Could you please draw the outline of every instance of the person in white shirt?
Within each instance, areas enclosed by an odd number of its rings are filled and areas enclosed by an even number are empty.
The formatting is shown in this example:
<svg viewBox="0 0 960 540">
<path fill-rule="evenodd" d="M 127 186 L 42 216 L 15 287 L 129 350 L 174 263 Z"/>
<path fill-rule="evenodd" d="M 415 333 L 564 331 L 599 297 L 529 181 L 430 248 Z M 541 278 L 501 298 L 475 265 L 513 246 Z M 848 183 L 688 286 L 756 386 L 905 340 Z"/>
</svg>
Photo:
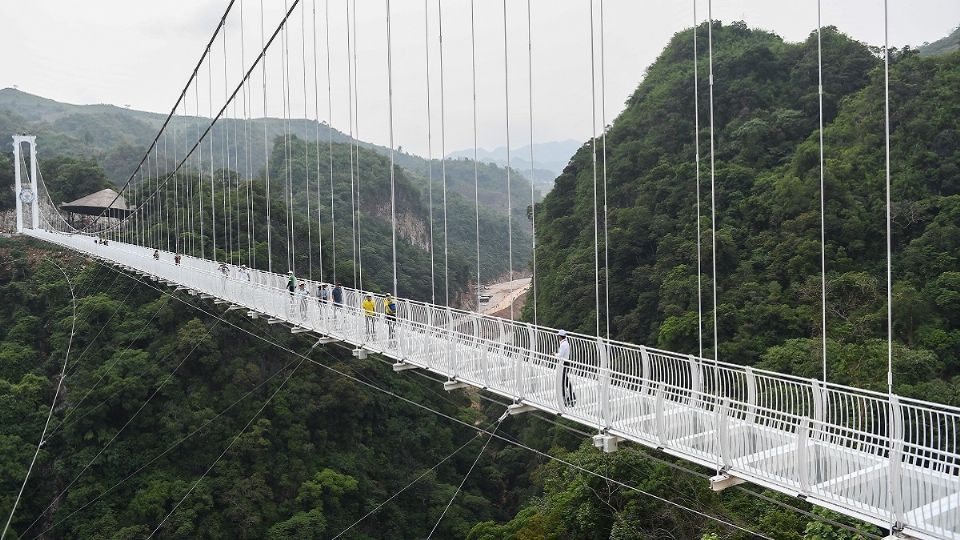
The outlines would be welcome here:
<svg viewBox="0 0 960 540">
<path fill-rule="evenodd" d="M 308 293 L 305 287 L 305 282 L 301 281 L 298 287 L 295 292 L 295 298 L 299 301 L 301 318 L 306 319 L 307 313 L 307 301 Z"/>
<path fill-rule="evenodd" d="M 572 384 L 569 379 L 569 373 L 572 367 L 570 363 L 570 345 L 567 339 L 567 335 L 565 330 L 560 330 L 558 334 L 560 341 L 556 356 L 560 365 L 561 373 L 561 384 L 563 397 L 565 406 L 570 407 L 574 406 L 576 401 L 576 396 Z"/>
</svg>

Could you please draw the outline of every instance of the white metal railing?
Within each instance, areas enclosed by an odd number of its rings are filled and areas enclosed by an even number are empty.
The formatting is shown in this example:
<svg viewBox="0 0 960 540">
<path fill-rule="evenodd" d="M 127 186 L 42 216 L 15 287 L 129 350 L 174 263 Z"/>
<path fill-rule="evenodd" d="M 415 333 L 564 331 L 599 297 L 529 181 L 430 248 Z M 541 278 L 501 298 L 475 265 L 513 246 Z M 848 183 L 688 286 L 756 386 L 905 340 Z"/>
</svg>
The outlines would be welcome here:
<svg viewBox="0 0 960 540">
<path fill-rule="evenodd" d="M 250 269 L 248 279 L 230 265 L 227 277 L 217 271 L 219 263 L 184 255 L 176 266 L 169 251 L 154 261 L 153 249 L 114 241 L 105 246 L 88 237 L 32 229 L 28 234 L 78 250 L 275 318 L 408 362 L 619 436 L 784 492 L 882 526 L 896 524 L 919 538 L 960 538 L 960 456 L 957 449 L 960 409 L 646 347 L 571 333 L 571 374 L 577 403 L 569 407 L 564 403 L 555 329 L 399 298 L 395 323 L 383 317 L 383 299 L 376 295 L 377 313 L 370 332 L 360 304 L 365 292 L 344 288 L 342 305 L 317 300 L 317 282 L 306 281 L 309 295 L 305 301 L 285 290 L 286 276 Z"/>
</svg>

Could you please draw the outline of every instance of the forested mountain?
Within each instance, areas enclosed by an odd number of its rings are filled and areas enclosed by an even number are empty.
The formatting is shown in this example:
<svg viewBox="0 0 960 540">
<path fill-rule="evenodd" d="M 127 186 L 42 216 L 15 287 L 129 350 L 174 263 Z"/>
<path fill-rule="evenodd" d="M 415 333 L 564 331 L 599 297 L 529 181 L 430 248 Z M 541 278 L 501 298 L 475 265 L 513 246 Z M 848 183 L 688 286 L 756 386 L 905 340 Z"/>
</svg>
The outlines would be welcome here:
<svg viewBox="0 0 960 540">
<path fill-rule="evenodd" d="M 104 266 L 22 239 L 0 240 L 0 508 L 9 509 L 44 419 L 69 338 L 72 319 L 67 283 L 48 258 L 63 264 L 77 291 L 80 311 L 63 397 L 12 529 L 30 539 L 51 526 L 51 538 L 140 538 L 148 535 L 252 417 L 253 421 L 160 531 L 160 537 L 259 538 L 332 538 L 422 473 L 425 477 L 357 525 L 345 538 L 425 538 L 485 441 L 480 438 L 432 472 L 428 469 L 475 435 L 469 429 L 365 385 L 364 381 L 469 423 L 488 426 L 504 409 L 482 394 L 445 393 L 425 376 L 395 374 L 375 356 L 360 361 L 333 347 L 314 349 L 310 358 L 357 378 L 351 379 L 305 362 L 257 336 L 304 353 L 313 343 L 230 311 L 221 322 L 179 301 L 200 302 L 187 294 L 169 298 Z M 719 358 L 811 377 L 819 374 L 820 231 L 816 36 L 794 45 L 769 32 L 714 23 Z M 497 433 L 545 454 L 493 439 L 434 535 L 438 538 L 529 539 L 751 538 L 705 517 L 715 516 L 779 540 L 858 540 L 884 532 L 752 485 L 711 493 L 707 471 L 631 444 L 612 454 L 600 454 L 576 426 L 531 414 L 508 418 Z M 688 352 L 697 352 L 696 227 L 703 232 L 704 353 L 712 357 L 709 138 L 705 25 L 700 25 L 701 184 L 696 186 L 692 29 L 678 33 L 652 66 L 607 135 L 610 220 L 611 321 L 613 337 Z M 960 85 L 960 52 L 926 58 L 911 51 L 896 51 L 891 64 L 895 368 L 896 392 L 947 403 L 960 404 Z M 823 31 L 829 380 L 872 388 L 883 388 L 885 343 L 883 71 L 877 51 L 830 28 Z M 537 209 L 540 322 L 590 332 L 594 325 L 593 183 L 589 142 L 579 150 Z M 389 240 L 383 208 L 388 165 L 380 154 L 361 152 L 361 206 L 365 282 L 380 288 L 389 284 Z M 425 191 L 406 167 L 397 174 L 399 208 L 405 216 L 400 257 L 402 294 L 424 295 L 430 278 L 422 244 Z M 473 164 L 447 163 L 457 176 L 448 201 L 460 217 L 449 234 L 465 252 L 451 255 L 462 278 L 471 273 Z M 294 149 L 289 178 L 297 196 L 326 154 L 311 158 L 302 139 L 274 139 L 270 178 L 287 178 L 284 143 Z M 350 208 L 349 147 L 340 143 L 334 150 L 336 208 Z M 350 275 L 350 241 L 338 213 L 338 275 Z M 286 218 L 282 184 L 271 183 L 274 226 L 281 231 Z M 256 197 L 266 196 L 262 173 L 249 183 Z M 282 233 L 275 236 L 274 259 L 286 260 Z M 299 234 L 296 265 L 304 273 L 303 234 Z M 296 370 L 261 413 L 254 415 L 296 366 Z M 295 197 L 297 218 L 305 212 L 306 198 Z M 851 532 L 823 520 L 838 520 L 866 534 Z M 159 453 L 196 430 L 196 434 L 151 462 Z M 659 501 L 649 494 L 680 503 L 698 514 Z M 321 215 L 323 240 L 330 239 L 326 215 Z M 635 491 L 596 475 L 607 476 L 644 491 Z M 702 206 L 699 220 L 694 207 L 698 188 Z M 50 502 L 53 509 L 27 530 Z M 258 235 L 258 261 L 267 249 Z"/>
<path fill-rule="evenodd" d="M 93 159 L 103 168 L 108 179 L 119 185 L 126 182 L 164 121 L 165 115 L 132 110 L 110 105 L 74 105 L 57 102 L 10 88 L 0 89 L 0 136 L 18 133 L 37 134 L 41 155 Z M 217 170 L 225 165 L 223 155 L 227 152 L 240 163 L 248 163 L 255 174 L 263 170 L 268 154 L 265 144 L 272 147 L 278 137 L 288 140 L 291 135 L 314 143 L 319 139 L 323 151 L 329 141 L 346 144 L 352 141 L 349 135 L 327 125 L 304 119 L 258 118 L 247 121 L 224 118 L 213 127 L 198 157 L 204 169 L 209 168 L 211 157 Z M 209 118 L 175 115 L 160 142 L 159 152 L 170 164 L 188 141 L 194 141 L 209 123 Z M 493 213 L 506 214 L 505 193 L 506 169 L 495 164 L 479 163 L 478 168 L 479 203 Z M 428 163 L 432 163 L 435 189 L 442 188 L 440 159 L 429 160 L 397 150 L 396 163 L 407 172 L 418 189 L 427 192 Z M 466 167 L 459 158 L 447 162 L 448 188 L 474 201 L 474 172 L 472 162 Z M 513 171 L 513 191 L 516 195 L 514 216 L 522 218 L 521 228 L 525 222 L 526 208 L 530 203 L 530 186 L 522 172 Z M 353 141 L 363 148 L 387 157 L 389 148 L 361 141 Z M 502 206 L 492 205 L 491 200 L 500 200 Z"/>
</svg>

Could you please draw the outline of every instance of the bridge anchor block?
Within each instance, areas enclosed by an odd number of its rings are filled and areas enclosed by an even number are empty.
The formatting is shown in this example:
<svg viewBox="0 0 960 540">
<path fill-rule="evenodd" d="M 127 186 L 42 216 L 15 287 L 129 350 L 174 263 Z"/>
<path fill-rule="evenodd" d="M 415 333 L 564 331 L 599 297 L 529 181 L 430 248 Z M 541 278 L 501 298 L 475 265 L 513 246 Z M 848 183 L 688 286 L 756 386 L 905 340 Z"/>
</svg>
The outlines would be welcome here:
<svg viewBox="0 0 960 540">
<path fill-rule="evenodd" d="M 453 391 L 459 389 L 466 388 L 470 386 L 469 384 L 460 381 L 454 380 L 449 380 L 444 383 L 444 390 L 449 391 L 447 392 Z"/>
<path fill-rule="evenodd" d="M 619 448 L 619 443 L 624 441 L 625 439 L 615 436 L 603 433 L 593 436 L 593 442 L 594 446 L 606 453 L 611 453 L 616 452 Z"/>
<path fill-rule="evenodd" d="M 401 372 L 414 369 L 417 369 L 417 366 L 412 364 L 407 363 L 400 361 L 402 362 L 395 362 L 392 366 L 394 372 Z"/>
<path fill-rule="evenodd" d="M 710 478 L 711 488 L 712 490 L 717 492 L 722 491 L 727 488 L 742 484 L 746 482 L 745 480 L 737 477 L 726 474 L 720 474 Z"/>
<path fill-rule="evenodd" d="M 511 416 L 533 411 L 537 409 L 531 405 L 519 403 L 515 403 L 508 406 L 508 412 Z"/>
</svg>

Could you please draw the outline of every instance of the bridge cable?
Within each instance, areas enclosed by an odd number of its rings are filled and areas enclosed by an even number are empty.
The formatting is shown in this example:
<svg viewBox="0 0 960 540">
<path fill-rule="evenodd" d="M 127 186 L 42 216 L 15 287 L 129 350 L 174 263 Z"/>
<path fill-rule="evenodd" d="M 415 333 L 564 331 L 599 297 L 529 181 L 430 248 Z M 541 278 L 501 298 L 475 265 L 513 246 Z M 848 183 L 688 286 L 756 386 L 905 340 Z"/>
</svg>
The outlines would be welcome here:
<svg viewBox="0 0 960 540">
<path fill-rule="evenodd" d="M 697 35 L 700 22 L 697 16 L 697 0 L 692 0 L 694 21 L 693 32 L 693 79 L 694 87 L 695 151 L 695 159 L 696 183 L 695 187 L 696 197 L 696 218 L 695 222 L 697 243 L 696 251 L 697 261 L 697 301 L 698 323 L 697 333 L 698 337 L 698 357 L 703 358 L 703 319 L 702 296 L 702 252 L 701 225 L 700 221 L 701 215 L 701 201 L 700 197 L 701 183 L 700 164 L 701 166 L 700 151 L 699 81 Z"/>
<path fill-rule="evenodd" d="M 503 420 L 508 417 L 509 414 L 506 410 L 501 417 L 496 422 L 492 430 L 486 429 L 484 431 L 489 433 L 489 436 L 478 454 L 452 496 L 428 535 L 427 540 L 431 539 L 446 513 L 462 489 L 466 481 L 474 469 L 479 460 L 483 455 L 486 449 Z"/>
<path fill-rule="evenodd" d="M 353 64 L 351 60 L 352 35 L 350 23 L 350 0 L 344 0 L 345 9 L 346 51 L 347 60 L 348 106 L 349 145 L 351 217 L 352 229 L 351 237 L 353 286 L 357 288 L 358 281 L 357 268 L 357 208 L 355 180 L 354 151 L 354 115 L 353 110 L 354 106 L 353 75 Z M 359 155 L 356 160 L 359 161 Z"/>
<path fill-rule="evenodd" d="M 224 259 L 228 264 L 232 264 L 234 252 L 233 229 L 231 222 L 233 218 L 233 207 L 230 192 L 231 183 L 230 140 L 229 109 L 221 120 L 221 130 L 223 134 L 221 145 L 223 154 L 221 174 L 223 190 L 224 224 L 225 234 L 228 247 L 228 251 Z M 225 104 L 234 104 L 234 111 L 236 101 L 229 98 L 227 38 L 228 32 L 225 31 L 222 42 L 223 60 L 224 94 Z"/>
<path fill-rule="evenodd" d="M 821 32 L 822 28 L 821 17 L 821 1 L 817 0 L 817 50 L 818 72 L 818 91 L 819 125 L 818 131 L 819 143 L 819 169 L 820 191 L 820 236 L 821 280 L 821 323 L 822 345 L 821 349 L 822 371 L 822 380 L 825 384 L 827 380 L 827 311 L 825 249 L 825 181 L 823 93 L 822 47 Z"/>
<path fill-rule="evenodd" d="M 316 175 L 316 185 L 317 229 L 319 248 L 319 276 L 320 282 L 324 282 L 323 259 L 323 238 L 321 216 L 321 212 L 322 205 L 320 183 L 320 128 L 319 105 L 319 84 L 317 60 L 317 27 L 316 6 L 317 0 L 313 0 L 311 4 L 312 28 L 312 42 L 314 103 L 315 147 Z M 312 259 L 312 248 L 311 250 L 311 261 Z"/>
<path fill-rule="evenodd" d="M 892 396 L 893 392 L 893 333 L 892 310 L 892 232 L 891 209 L 890 119 L 889 65 L 890 61 L 888 1 L 884 0 L 884 105 L 885 127 L 885 196 L 886 218 L 886 271 L 887 329 L 887 380 L 888 394 Z"/>
<path fill-rule="evenodd" d="M 398 294 L 397 263 L 396 228 L 396 215 L 395 176 L 394 122 L 393 103 L 393 68 L 391 22 L 391 9 L 390 0 L 386 0 L 386 31 L 387 47 L 388 87 L 389 133 L 390 154 L 389 173 L 390 185 L 391 217 L 392 225 L 391 229 L 392 251 L 392 290 L 395 298 Z"/>
<path fill-rule="evenodd" d="M 479 195 L 478 164 L 477 153 L 478 155 L 477 117 L 476 62 L 475 0 L 471 0 L 470 4 L 471 38 L 472 84 L 473 137 L 474 175 L 475 199 L 476 234 L 477 280 L 476 284 L 477 300 L 477 310 L 480 311 L 480 294 L 482 285 L 481 268 L 481 258 L 479 225 L 480 221 L 479 210 Z"/>
<path fill-rule="evenodd" d="M 247 266 L 254 269 L 256 262 L 255 220 L 253 218 L 253 202 L 252 198 L 253 182 L 252 162 L 250 152 L 251 148 L 250 127 L 251 123 L 252 95 L 250 81 L 245 79 L 243 95 L 244 133 L 245 189 L 245 207 L 247 231 Z M 241 67 L 246 68 L 245 41 L 245 33 L 244 0 L 240 0 Z"/>
<path fill-rule="evenodd" d="M 212 251 L 212 257 L 215 262 L 218 260 L 217 251 L 216 201 L 215 200 L 216 189 L 214 155 L 213 129 L 218 118 L 213 116 L 213 77 L 212 54 L 208 56 L 208 101 L 209 113 L 212 120 L 210 127 L 209 148 L 211 200 Z M 202 137 L 198 139 L 198 146 L 202 146 Z"/>
<path fill-rule="evenodd" d="M 76 329 L 77 309 L 77 302 L 73 284 L 64 269 L 52 259 L 45 258 L 63 274 L 70 291 L 72 304 L 72 319 L 70 335 L 55 393 L 50 405 L 47 417 L 33 456 L 31 460 L 3 530 L 0 534 L 0 540 L 4 539 L 9 528 L 41 448 L 44 444 L 46 435 L 65 377 L 65 373 Z"/>
<path fill-rule="evenodd" d="M 133 339 L 128 342 L 121 351 L 113 355 L 112 359 L 101 366 L 98 370 L 102 372 L 92 386 L 87 390 L 79 401 L 72 403 L 70 408 L 63 418 L 51 432 L 51 437 L 60 432 L 67 427 L 74 425 L 90 414 L 95 409 L 109 400 L 109 398 L 104 400 L 92 407 L 88 411 L 72 422 L 68 424 L 67 422 L 75 413 L 85 401 L 99 386 L 111 368 L 116 365 L 137 341 L 156 318 L 164 307 L 166 307 L 168 300 L 165 300 L 157 309 L 148 321 L 142 325 L 140 329 Z M 141 377 L 146 375 L 146 371 L 140 373 Z M 119 384 L 122 387 L 124 383 Z"/>
<path fill-rule="evenodd" d="M 531 239 L 532 273 L 531 285 L 533 301 L 533 325 L 538 326 L 537 295 L 536 230 L 536 199 L 535 184 L 534 145 L 533 80 L 532 45 L 532 22 L 531 1 L 527 0 L 526 4 L 527 10 L 528 79 L 529 119 L 530 163 L 531 205 L 530 217 L 532 225 Z"/>
<path fill-rule="evenodd" d="M 450 302 L 449 287 L 448 242 L 447 209 L 447 183 L 446 164 L 447 158 L 445 150 L 446 136 L 445 123 L 445 95 L 444 58 L 442 14 L 442 0 L 437 0 L 439 52 L 440 103 L 441 147 L 441 165 L 443 224 L 444 250 L 444 283 L 445 301 L 444 305 L 449 307 Z"/>
<path fill-rule="evenodd" d="M 290 64 L 290 54 L 289 47 L 291 31 L 285 24 L 282 31 L 283 90 L 284 106 L 284 131 L 285 187 L 285 201 L 287 217 L 287 247 L 288 269 L 296 274 L 295 216 L 293 209 L 293 182 L 292 159 L 293 154 L 291 121 L 292 111 Z M 287 0 L 284 1 L 285 8 L 289 9 Z"/>
<path fill-rule="evenodd" d="M 718 329 L 717 292 L 717 281 L 716 262 L 717 258 L 716 243 L 717 230 L 716 225 L 715 165 L 714 112 L 714 89 L 712 29 L 713 25 L 712 10 L 712 0 L 708 0 L 708 8 L 709 24 L 708 28 L 709 72 L 709 96 L 710 142 L 710 165 L 712 244 L 711 260 L 712 266 L 713 308 L 713 331 L 714 349 L 713 390 L 715 394 L 715 408 L 719 405 L 721 390 L 719 386 L 719 352 Z M 720 475 L 723 465 L 718 451 L 715 464 L 716 472 Z M 719 449 L 719 430 L 715 429 L 718 447 Z"/>
<path fill-rule="evenodd" d="M 197 76 L 199 70 L 212 45 L 222 29 L 229 14 L 236 0 L 230 0 L 204 51 L 193 70 L 191 75 L 187 83 L 182 90 L 178 99 L 167 116 L 137 167 L 111 202 L 87 227 L 91 227 L 98 223 L 99 219 L 104 216 L 132 182 L 137 172 L 146 160 L 146 158 L 150 151 L 158 142 L 161 135 L 176 116 L 176 111 L 179 107 L 181 102 L 185 97 L 191 83 Z"/>
<path fill-rule="evenodd" d="M 890 58 L 888 1 L 884 0 L 884 77 L 885 187 L 886 241 L 886 270 L 887 366 L 887 386 L 888 402 L 890 407 L 888 420 L 892 425 L 887 434 L 889 449 L 889 455 L 898 462 L 902 459 L 896 455 L 897 420 L 899 413 L 893 401 L 893 322 L 892 299 L 892 230 L 891 207 L 891 150 L 889 70 Z M 889 496 L 888 503 L 891 513 L 891 532 L 901 529 L 902 501 L 899 489 L 899 472 L 895 468 L 896 473 L 887 474 L 887 480 Z"/>
<path fill-rule="evenodd" d="M 714 358 L 715 364 L 718 364 L 719 356 L 718 327 L 717 321 L 718 317 L 717 305 L 716 238 L 717 231 L 716 224 L 715 164 L 714 112 L 714 97 L 713 51 L 712 28 L 713 24 L 712 11 L 712 0 L 708 0 L 708 10 L 709 22 L 708 29 L 709 85 L 710 157 L 711 222 L 711 232 L 712 249 L 711 253 L 712 275 L 713 326 Z"/>
<path fill-rule="evenodd" d="M 358 65 L 358 47 L 357 13 L 356 0 L 351 0 L 352 5 L 353 47 L 352 55 L 353 63 L 353 79 L 354 107 L 353 111 L 356 125 L 354 143 L 356 150 L 357 182 L 356 186 L 357 192 L 356 238 L 357 246 L 357 270 L 358 280 L 357 289 L 363 290 L 362 234 L 361 218 L 362 214 L 361 193 L 360 143 L 359 114 L 360 106 L 359 102 Z"/>
<path fill-rule="evenodd" d="M 236 265 L 240 265 L 242 261 L 243 250 L 241 239 L 241 228 L 242 222 L 240 208 L 240 185 L 242 177 L 244 171 L 241 167 L 239 156 L 240 138 L 239 139 L 238 126 L 240 117 L 237 113 L 237 104 L 238 100 L 236 98 L 232 100 L 233 112 L 233 153 L 234 167 L 232 176 L 235 188 L 235 204 L 236 228 L 235 245 Z M 246 84 L 241 80 L 241 93 L 242 99 L 246 100 Z M 244 66 L 241 62 L 241 73 Z"/>
<path fill-rule="evenodd" d="M 368 517 L 374 514 L 387 504 L 435 470 L 441 465 L 452 458 L 476 440 L 480 433 L 477 433 L 452 452 L 448 454 L 439 461 L 402 487 L 372 509 L 360 518 L 331 538 L 331 540 L 335 540 L 351 530 Z M 492 423 L 488 428 L 493 426 Z"/>
<path fill-rule="evenodd" d="M 268 272 L 273 272 L 272 257 L 272 233 L 271 206 L 270 157 L 272 141 L 268 136 L 268 120 L 267 65 L 267 60 L 264 27 L 264 17 L 263 0 L 260 0 L 260 19 L 262 58 L 262 69 L 263 121 L 265 196 L 267 239 Z"/>
<path fill-rule="evenodd" d="M 429 229 L 430 263 L 431 287 L 431 304 L 436 304 L 435 252 L 434 245 L 434 210 L 433 187 L 432 124 L 431 88 L 430 65 L 430 0 L 424 0 L 424 23 L 425 53 L 426 93 L 427 137 L 427 157 Z"/>
<path fill-rule="evenodd" d="M 596 316 L 595 335 L 600 336 L 600 284 L 599 269 L 598 192 L 597 152 L 596 117 L 596 70 L 594 8 L 594 0 L 590 0 L 589 4 L 590 14 L 589 20 L 590 26 L 590 69 L 591 91 L 591 147 L 593 194 L 593 222 L 595 273 L 594 279 Z"/>
<path fill-rule="evenodd" d="M 147 538 L 152 538 L 168 519 L 188 497 L 199 484 L 239 439 L 247 429 L 260 414 L 271 402 L 282 389 L 302 364 L 302 359 L 289 373 L 287 376 L 277 388 L 251 417 L 244 427 L 240 430 L 227 446 L 207 469 L 201 475 L 191 487 L 162 520 Z"/>
<path fill-rule="evenodd" d="M 308 107 L 306 52 L 306 8 L 301 6 L 301 57 L 304 117 L 304 158 L 305 184 L 306 213 L 308 248 L 308 279 L 313 281 L 312 225 L 311 221 L 312 215 L 310 185 L 310 159 L 309 124 L 307 120 L 309 118 Z"/>
<path fill-rule="evenodd" d="M 205 258 L 204 224 L 203 201 L 203 183 L 202 174 L 203 170 L 202 163 L 202 144 L 198 148 L 198 156 L 196 161 L 198 188 L 198 195 L 197 197 L 199 209 L 200 239 L 200 248 L 201 258 Z M 200 112 L 199 89 L 199 85 L 195 83 L 194 87 L 195 91 L 196 113 L 196 133 L 198 140 L 200 136 Z M 210 159 L 213 159 L 211 154 Z"/>
<path fill-rule="evenodd" d="M 82 469 L 51 501 L 38 515 L 32 523 L 21 533 L 24 534 L 34 527 L 46 513 L 76 482 L 84 473 L 113 443 L 162 389 L 168 383 L 183 364 L 200 345 L 201 340 L 198 340 L 190 350 L 156 388 L 124 424 L 93 457 L 87 463 Z M 222 321 L 217 320 L 210 328 L 214 327 Z"/>
<path fill-rule="evenodd" d="M 328 118 L 327 128 L 328 140 L 328 170 L 330 185 L 330 210 L 331 232 L 331 263 L 333 275 L 332 283 L 338 283 L 337 274 L 336 251 L 336 233 L 334 179 L 333 156 L 333 130 L 331 61 L 329 7 L 329 0 L 324 0 L 325 8 L 324 19 L 325 23 L 326 57 L 326 71 Z"/>
<path fill-rule="evenodd" d="M 736 529 L 766 540 L 773 540 L 772 538 L 744 527 L 654 494 L 631 485 L 608 477 L 579 465 L 536 449 L 498 433 L 493 433 L 406 397 L 333 367 L 310 358 L 278 342 L 232 323 L 216 313 L 189 302 L 137 277 L 128 275 L 129 279 L 134 279 L 151 288 L 169 296 L 195 310 L 218 319 L 233 328 L 279 349 L 302 358 L 326 370 L 337 374 L 361 385 L 399 400 L 420 409 L 425 410 L 460 425 L 489 434 L 498 439 L 541 456 L 558 462 L 593 476 L 608 480 L 619 486 L 636 492 L 677 508 L 696 514 L 728 527 Z M 101 265 L 115 272 L 123 272 L 98 260 Z"/>
<path fill-rule="evenodd" d="M 599 0 L 600 38 L 600 85 L 602 157 L 603 203 L 604 213 L 603 220 L 604 240 L 604 261 L 605 325 L 605 332 L 606 338 L 605 347 L 609 349 L 610 331 L 610 296 L 609 291 L 610 287 L 609 272 L 609 238 L 608 231 L 609 213 L 607 196 L 608 188 L 607 153 L 607 146 L 606 139 L 607 129 L 605 99 L 606 90 L 605 79 L 605 34 L 604 1 Z M 609 350 L 607 356 L 609 359 Z"/>
<path fill-rule="evenodd" d="M 41 532 L 34 539 L 38 538 L 67 521 L 73 516 L 96 502 L 135 476 L 167 454 L 178 447 L 184 442 L 203 430 L 235 406 L 256 392 L 274 378 L 294 364 L 303 361 L 295 359 L 265 379 L 222 410 L 189 433 L 168 446 L 161 452 L 156 455 L 120 480 L 85 503 L 60 520 Z"/>
<path fill-rule="evenodd" d="M 508 33 L 507 0 L 503 0 L 504 54 L 505 126 L 506 144 L 506 170 L 507 192 L 508 242 L 508 273 L 510 282 L 514 280 L 513 263 L 512 209 L 511 168 L 510 123 L 510 109 L 509 92 Z M 514 321 L 514 308 L 515 300 L 510 300 L 510 320 Z M 479 300 L 476 310 L 480 310 Z M 479 212 L 478 214 L 478 228 L 479 226 Z M 478 282 L 478 291 L 481 289 Z"/>
</svg>

